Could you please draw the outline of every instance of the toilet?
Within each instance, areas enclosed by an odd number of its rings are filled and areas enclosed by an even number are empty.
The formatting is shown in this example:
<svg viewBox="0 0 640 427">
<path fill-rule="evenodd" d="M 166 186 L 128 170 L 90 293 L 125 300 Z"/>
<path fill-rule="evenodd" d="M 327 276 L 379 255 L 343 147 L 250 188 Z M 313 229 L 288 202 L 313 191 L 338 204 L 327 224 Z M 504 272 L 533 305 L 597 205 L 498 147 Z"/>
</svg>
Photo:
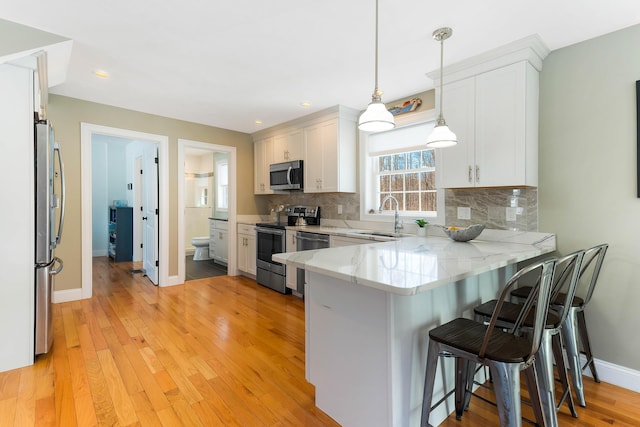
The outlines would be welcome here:
<svg viewBox="0 0 640 427">
<path fill-rule="evenodd" d="M 196 237 L 192 238 L 191 243 L 194 246 L 195 250 L 193 258 L 194 261 L 208 260 L 212 259 L 209 256 L 209 236 L 204 237 Z"/>
</svg>

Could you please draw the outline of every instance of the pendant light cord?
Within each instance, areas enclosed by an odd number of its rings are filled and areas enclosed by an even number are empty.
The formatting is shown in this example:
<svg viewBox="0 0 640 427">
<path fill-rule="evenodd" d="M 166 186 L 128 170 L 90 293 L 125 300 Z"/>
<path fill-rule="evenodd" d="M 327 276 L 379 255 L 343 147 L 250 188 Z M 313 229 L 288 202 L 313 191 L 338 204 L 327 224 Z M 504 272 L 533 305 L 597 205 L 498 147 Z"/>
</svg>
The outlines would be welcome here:
<svg viewBox="0 0 640 427">
<path fill-rule="evenodd" d="M 443 66 L 443 46 L 444 40 L 442 37 L 440 40 L 441 47 L 440 58 L 440 87 L 441 85 L 440 92 L 440 111 L 438 121 L 439 122 L 443 120 Z"/>
<path fill-rule="evenodd" d="M 374 92 L 372 96 L 372 102 L 380 102 L 381 99 L 379 95 L 378 82 L 378 20 L 379 22 L 378 15 L 379 2 L 380 1 L 376 0 L 375 23 L 375 79 Z"/>
</svg>

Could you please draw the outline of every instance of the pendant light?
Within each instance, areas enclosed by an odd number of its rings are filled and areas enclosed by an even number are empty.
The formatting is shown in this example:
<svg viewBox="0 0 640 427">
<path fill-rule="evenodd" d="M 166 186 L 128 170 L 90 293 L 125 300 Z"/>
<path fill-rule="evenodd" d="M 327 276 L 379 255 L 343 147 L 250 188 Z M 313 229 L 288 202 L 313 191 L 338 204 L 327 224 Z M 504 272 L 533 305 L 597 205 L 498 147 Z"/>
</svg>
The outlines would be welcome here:
<svg viewBox="0 0 640 427">
<path fill-rule="evenodd" d="M 395 127 L 395 123 L 393 115 L 387 110 L 385 105 L 381 99 L 381 93 L 378 88 L 378 0 L 376 0 L 376 12 L 375 41 L 375 86 L 371 102 L 363 113 L 359 116 L 358 126 L 360 130 L 367 132 L 376 132 L 388 130 Z"/>
<path fill-rule="evenodd" d="M 427 139 L 426 146 L 430 148 L 444 148 L 454 146 L 457 144 L 457 137 L 449 128 L 446 123 L 443 114 L 443 46 L 444 40 L 448 39 L 452 34 L 452 29 L 447 27 L 437 29 L 433 33 L 433 38 L 441 43 L 440 68 L 440 110 L 436 125 L 432 132 Z"/>
</svg>

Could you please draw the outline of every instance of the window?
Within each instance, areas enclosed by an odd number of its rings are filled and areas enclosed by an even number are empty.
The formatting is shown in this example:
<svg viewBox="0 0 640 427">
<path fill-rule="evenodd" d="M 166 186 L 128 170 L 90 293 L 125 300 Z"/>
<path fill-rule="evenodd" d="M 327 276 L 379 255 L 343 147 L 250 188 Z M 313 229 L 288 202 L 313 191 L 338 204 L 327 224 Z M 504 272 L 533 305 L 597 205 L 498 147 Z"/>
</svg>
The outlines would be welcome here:
<svg viewBox="0 0 640 427">
<path fill-rule="evenodd" d="M 229 205 L 228 182 L 228 162 L 225 160 L 216 163 L 217 173 L 217 179 L 216 183 L 217 187 L 216 208 L 219 210 L 227 210 Z"/>
<path fill-rule="evenodd" d="M 386 196 L 392 195 L 398 202 L 398 210 L 419 215 L 426 213 L 436 214 L 437 210 L 437 191 L 435 183 L 435 160 L 436 154 L 434 149 L 424 149 L 424 150 L 404 152 L 395 154 L 390 154 L 373 157 L 374 173 L 377 177 L 377 192 L 378 205 L 384 210 L 393 210 L 392 200 L 388 199 L 381 205 Z"/>
<path fill-rule="evenodd" d="M 444 191 L 437 187 L 438 178 L 439 150 L 427 149 L 424 144 L 435 123 L 433 110 L 412 115 L 412 122 L 403 121 L 396 118 L 398 126 L 394 130 L 372 134 L 361 134 L 360 142 L 361 200 L 361 219 L 376 221 L 392 221 L 395 204 L 391 199 L 384 200 L 389 195 L 398 200 L 398 211 L 405 221 L 415 218 L 423 217 L 432 223 L 444 217 Z M 382 213 L 377 212 L 383 200 Z"/>
</svg>

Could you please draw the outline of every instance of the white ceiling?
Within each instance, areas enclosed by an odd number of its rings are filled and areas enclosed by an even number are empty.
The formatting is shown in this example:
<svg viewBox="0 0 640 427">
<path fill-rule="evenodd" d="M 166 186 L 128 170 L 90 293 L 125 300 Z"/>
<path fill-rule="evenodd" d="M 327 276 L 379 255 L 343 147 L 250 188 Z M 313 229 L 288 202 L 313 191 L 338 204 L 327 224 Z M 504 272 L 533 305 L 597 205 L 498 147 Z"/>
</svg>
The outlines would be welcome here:
<svg viewBox="0 0 640 427">
<path fill-rule="evenodd" d="M 0 18 L 30 26 L 73 39 L 74 43 L 66 83 L 50 89 L 53 93 L 194 122 L 250 133 L 338 104 L 363 110 L 370 100 L 374 84 L 374 52 L 375 0 L 369 0 L 121 0 L 99 1 L 75 0 L 0 0 Z M 640 6 L 637 0 L 482 0 L 444 0 L 439 2 L 420 0 L 380 0 L 380 85 L 385 103 L 433 88 L 433 83 L 424 73 L 439 68 L 439 44 L 430 36 L 437 27 L 453 27 L 453 36 L 445 42 L 445 66 L 536 33 L 540 36 L 551 50 L 640 23 Z M 97 68 L 107 70 L 112 76 L 108 79 L 99 79 L 92 74 Z M 302 101 L 310 101 L 311 107 L 301 108 Z"/>
</svg>

